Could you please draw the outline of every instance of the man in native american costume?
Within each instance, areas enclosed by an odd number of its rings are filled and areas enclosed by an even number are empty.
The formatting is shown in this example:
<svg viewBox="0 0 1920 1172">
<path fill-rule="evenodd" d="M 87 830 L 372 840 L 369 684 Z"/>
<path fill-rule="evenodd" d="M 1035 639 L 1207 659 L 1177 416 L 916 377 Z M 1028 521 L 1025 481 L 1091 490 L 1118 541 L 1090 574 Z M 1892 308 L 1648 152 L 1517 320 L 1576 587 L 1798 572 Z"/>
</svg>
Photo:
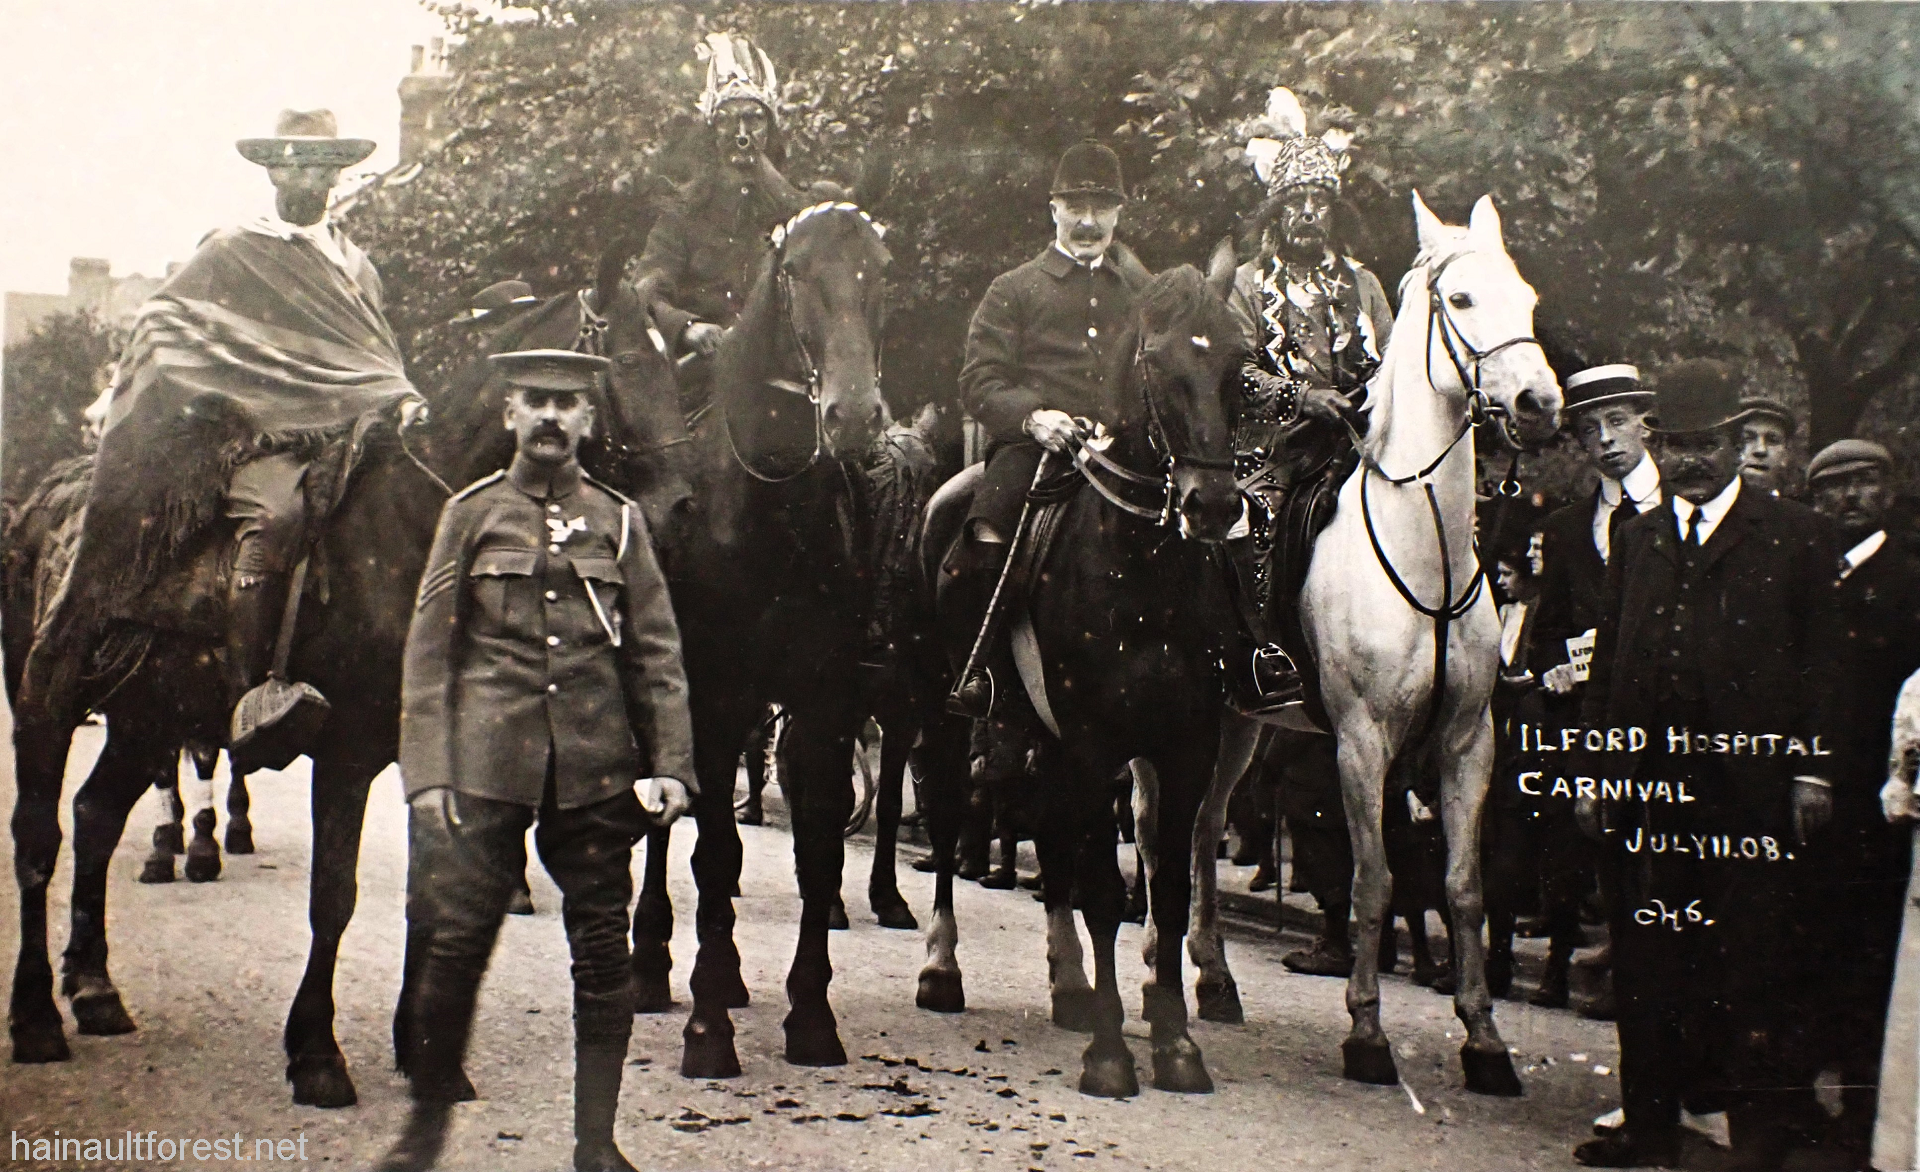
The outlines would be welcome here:
<svg viewBox="0 0 1920 1172">
<path fill-rule="evenodd" d="M 152 610 L 143 596 L 221 520 L 233 526 L 232 572 L 227 587 L 226 666 L 236 707 L 232 751 L 236 774 L 263 765 L 253 754 L 291 759 L 285 745 L 268 746 L 276 727 L 311 727 L 326 701 L 307 687 L 288 705 L 249 708 L 243 700 L 263 683 L 286 605 L 290 578 L 310 539 L 304 484 L 309 465 L 326 442 L 383 413 L 410 423 L 425 404 L 406 377 L 399 346 L 383 314 L 381 279 L 363 252 L 328 220 L 328 198 L 342 170 L 373 152 L 373 141 L 339 137 L 331 111 L 282 112 L 274 137 L 239 140 L 238 152 L 266 170 L 276 192 L 275 213 L 211 234 L 140 310 L 111 388 L 89 501 L 74 560 L 28 667 L 28 687 L 56 708 L 76 699 L 84 655 L 77 644 L 106 621 Z"/>
<path fill-rule="evenodd" d="M 771 58 L 742 34 L 724 32 L 709 34 L 696 50 L 708 67 L 698 109 L 712 130 L 713 158 L 654 223 L 634 272 L 642 302 L 650 306 L 657 328 L 675 356 L 689 359 L 679 372 L 683 403 L 691 410 L 704 403 L 712 358 L 723 332 L 743 311 L 772 230 L 808 203 L 807 194 L 791 186 L 778 169 L 786 156 L 778 110 L 779 84 Z"/>
<path fill-rule="evenodd" d="M 1242 478 L 1260 506 L 1251 521 L 1257 568 L 1252 576 L 1257 609 L 1271 618 L 1272 636 L 1297 653 L 1301 643 L 1295 599 L 1305 575 L 1312 538 L 1331 511 L 1331 495 L 1353 465 L 1352 443 L 1343 416 L 1359 425 L 1368 382 L 1380 363 L 1392 325 L 1392 309 L 1378 279 L 1362 264 L 1341 252 L 1332 221 L 1351 136 L 1339 128 L 1309 137 L 1303 111 L 1290 89 L 1275 88 L 1245 150 L 1266 193 L 1255 220 L 1260 230 L 1258 257 L 1238 267 L 1229 304 L 1251 343 L 1243 369 L 1245 402 L 1236 444 Z M 1270 703 L 1300 698 L 1300 680 L 1287 653 L 1270 644 L 1253 653 L 1252 680 L 1234 691 Z M 1236 677 L 1249 665 L 1229 664 Z"/>
</svg>

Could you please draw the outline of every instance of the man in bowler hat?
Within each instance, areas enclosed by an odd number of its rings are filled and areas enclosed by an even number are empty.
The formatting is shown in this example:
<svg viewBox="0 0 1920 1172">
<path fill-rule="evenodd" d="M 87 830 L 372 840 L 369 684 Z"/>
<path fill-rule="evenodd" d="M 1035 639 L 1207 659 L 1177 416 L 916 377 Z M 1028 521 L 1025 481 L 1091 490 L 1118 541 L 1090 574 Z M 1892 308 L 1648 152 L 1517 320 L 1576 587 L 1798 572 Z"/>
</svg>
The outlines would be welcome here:
<svg viewBox="0 0 1920 1172">
<path fill-rule="evenodd" d="M 1788 1145 L 1785 1124 L 1803 1101 L 1810 1078 L 1792 1041 L 1805 1013 L 1793 996 L 1808 945 L 1800 898 L 1808 846 L 1831 816 L 1842 624 L 1834 578 L 1838 555 L 1828 523 L 1805 507 L 1741 486 L 1739 424 L 1746 415 L 1733 371 L 1714 361 L 1688 361 L 1666 370 L 1657 387 L 1655 441 L 1667 503 L 1626 523 L 1615 535 L 1583 716 L 1588 728 L 1620 732 L 1576 771 L 1594 781 L 1576 800 L 1581 825 L 1604 840 L 1619 876 L 1611 915 L 1625 1127 L 1576 1148 L 1575 1159 L 1588 1166 L 1634 1167 L 1673 1163 L 1678 1157 L 1680 1097 L 1688 1068 L 1684 1022 L 1719 1021 L 1735 1166 L 1747 1172 L 1780 1169 Z"/>
<path fill-rule="evenodd" d="M 511 384 L 504 418 L 518 445 L 512 465 L 456 494 L 442 514 L 408 634 L 404 662 L 400 766 L 409 800 L 409 939 L 427 950 L 405 994 L 406 1059 L 414 1103 L 404 1132 L 380 1166 L 385 1172 L 430 1168 L 444 1145 L 453 1102 L 472 1093 L 461 1071 L 479 986 L 515 886 L 524 871 L 526 829 L 563 895 L 562 913 L 573 958 L 575 1051 L 575 1169 L 579 1172 L 632 1172 L 612 1131 L 633 1013 L 627 940 L 631 846 L 652 826 L 666 826 L 684 812 L 695 789 L 690 718 L 676 622 L 641 512 L 631 501 L 583 476 L 576 451 L 594 424 L 590 391 L 608 360 L 565 351 L 535 350 L 492 356 Z"/>
</svg>

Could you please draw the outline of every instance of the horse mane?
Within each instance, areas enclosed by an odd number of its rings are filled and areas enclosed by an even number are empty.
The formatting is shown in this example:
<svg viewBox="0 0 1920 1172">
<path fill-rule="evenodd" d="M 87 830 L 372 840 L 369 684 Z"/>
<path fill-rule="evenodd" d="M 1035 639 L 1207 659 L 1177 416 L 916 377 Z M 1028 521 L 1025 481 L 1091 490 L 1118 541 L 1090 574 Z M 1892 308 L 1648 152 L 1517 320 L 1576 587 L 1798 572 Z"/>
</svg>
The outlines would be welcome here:
<svg viewBox="0 0 1920 1172">
<path fill-rule="evenodd" d="M 1188 322 L 1193 335 L 1212 339 L 1241 338 L 1241 327 L 1224 302 L 1208 287 L 1205 276 L 1194 266 L 1184 264 L 1153 276 L 1135 301 L 1140 320 L 1150 325 L 1171 322 Z"/>
</svg>

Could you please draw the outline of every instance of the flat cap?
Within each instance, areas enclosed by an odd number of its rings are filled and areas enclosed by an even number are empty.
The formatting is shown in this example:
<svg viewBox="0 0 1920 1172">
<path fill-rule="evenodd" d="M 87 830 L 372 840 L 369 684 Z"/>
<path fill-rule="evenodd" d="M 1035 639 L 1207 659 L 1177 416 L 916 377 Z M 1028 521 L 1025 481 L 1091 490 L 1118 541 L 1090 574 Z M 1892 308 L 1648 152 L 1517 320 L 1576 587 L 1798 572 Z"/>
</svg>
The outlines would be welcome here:
<svg viewBox="0 0 1920 1172">
<path fill-rule="evenodd" d="M 515 386 L 546 390 L 583 392 L 594 388 L 599 374 L 611 365 L 606 358 L 572 351 L 552 349 L 535 349 L 494 354 L 489 356 L 489 361 L 497 365 L 506 379 Z"/>
<path fill-rule="evenodd" d="M 1822 449 L 1810 461 L 1806 477 L 1809 484 L 1827 477 L 1844 475 L 1877 466 L 1883 470 L 1891 470 L 1893 463 L 1891 454 L 1884 446 L 1871 441 L 1854 438 L 1847 438 L 1835 442 Z"/>
</svg>

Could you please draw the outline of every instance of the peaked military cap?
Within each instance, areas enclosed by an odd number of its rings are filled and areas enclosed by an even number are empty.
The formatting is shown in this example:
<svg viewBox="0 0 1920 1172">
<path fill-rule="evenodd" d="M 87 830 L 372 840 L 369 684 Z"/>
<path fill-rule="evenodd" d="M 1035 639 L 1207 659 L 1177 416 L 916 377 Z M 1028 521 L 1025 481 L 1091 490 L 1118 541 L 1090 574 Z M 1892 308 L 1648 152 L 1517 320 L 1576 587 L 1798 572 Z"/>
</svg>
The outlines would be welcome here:
<svg viewBox="0 0 1920 1172">
<path fill-rule="evenodd" d="M 552 348 L 490 354 L 489 361 L 497 365 L 513 386 L 547 390 L 583 392 L 594 388 L 599 374 L 611 365 L 605 357 Z"/>
<path fill-rule="evenodd" d="M 1123 201 L 1125 197 L 1120 160 L 1112 149 L 1090 139 L 1074 144 L 1061 156 L 1050 190 L 1050 196 L 1093 195 L 1109 196 L 1116 201 Z"/>
</svg>

